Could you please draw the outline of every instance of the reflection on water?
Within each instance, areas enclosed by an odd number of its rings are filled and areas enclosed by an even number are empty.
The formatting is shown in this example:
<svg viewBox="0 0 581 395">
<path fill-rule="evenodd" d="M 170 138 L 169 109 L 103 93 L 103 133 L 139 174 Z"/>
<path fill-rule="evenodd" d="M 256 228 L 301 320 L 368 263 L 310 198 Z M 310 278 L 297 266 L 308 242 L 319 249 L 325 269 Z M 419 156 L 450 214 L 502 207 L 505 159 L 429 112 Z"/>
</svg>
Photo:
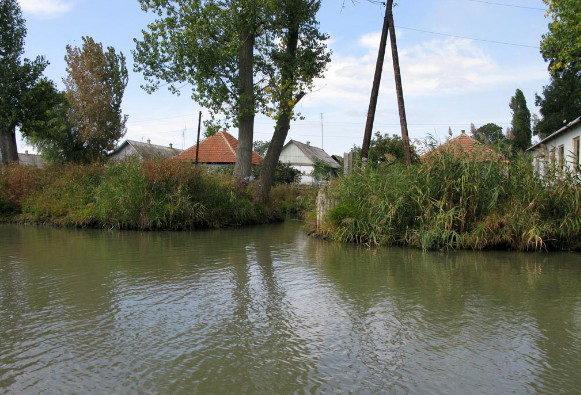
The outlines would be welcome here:
<svg viewBox="0 0 581 395">
<path fill-rule="evenodd" d="M 306 238 L 297 222 L 283 224 L 205 232 L 109 232 L 0 225 L 0 393 L 140 393 L 197 392 L 201 393 L 348 392 L 435 393 L 575 393 L 581 386 L 581 258 L 580 254 L 528 254 L 497 252 L 426 253 L 415 250 L 394 248 L 372 250 Z"/>
</svg>

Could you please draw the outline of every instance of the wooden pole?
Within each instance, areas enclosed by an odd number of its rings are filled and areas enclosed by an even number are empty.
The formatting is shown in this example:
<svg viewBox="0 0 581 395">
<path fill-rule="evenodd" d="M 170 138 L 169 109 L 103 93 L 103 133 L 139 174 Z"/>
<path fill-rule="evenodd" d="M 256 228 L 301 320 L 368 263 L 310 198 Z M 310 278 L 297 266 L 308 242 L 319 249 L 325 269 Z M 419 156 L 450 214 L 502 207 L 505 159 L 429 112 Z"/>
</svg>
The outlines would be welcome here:
<svg viewBox="0 0 581 395">
<path fill-rule="evenodd" d="M 367 117 L 361 154 L 362 159 L 367 159 L 374 121 L 382 73 L 387 41 L 389 19 L 388 14 L 389 7 L 386 7 L 386 12 L 385 14 L 377 60 L 374 78 Z"/>
<path fill-rule="evenodd" d="M 407 124 L 401 78 L 401 77 L 395 31 L 392 9 L 393 5 L 393 0 L 388 0 L 386 10 L 386 16 L 389 20 L 388 22 L 393 64 L 399 113 L 405 161 L 408 166 L 411 165 L 411 157 Z"/>
<path fill-rule="evenodd" d="M 199 116 L 197 134 L 197 139 L 196 150 L 195 163 L 197 166 L 198 162 L 199 148 L 200 137 L 201 123 L 202 111 L 199 111 Z"/>
</svg>

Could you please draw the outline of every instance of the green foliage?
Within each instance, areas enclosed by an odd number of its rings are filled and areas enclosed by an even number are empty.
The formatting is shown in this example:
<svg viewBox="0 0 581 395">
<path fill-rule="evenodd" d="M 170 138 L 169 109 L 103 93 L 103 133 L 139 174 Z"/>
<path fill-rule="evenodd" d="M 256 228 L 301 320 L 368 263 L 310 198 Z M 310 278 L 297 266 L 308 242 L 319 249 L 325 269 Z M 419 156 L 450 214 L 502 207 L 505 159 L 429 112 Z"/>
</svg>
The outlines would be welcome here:
<svg viewBox="0 0 581 395">
<path fill-rule="evenodd" d="M 506 140 L 506 136 L 504 135 L 502 127 L 499 126 L 493 123 L 488 123 L 476 129 L 473 133 L 474 138 L 475 138 L 482 143 L 489 144 L 495 144 Z"/>
<path fill-rule="evenodd" d="M 90 37 L 82 37 L 83 43 L 82 48 L 66 45 L 67 54 L 65 58 L 68 76 L 63 80 L 66 88 L 65 96 L 68 103 L 67 116 L 67 121 L 72 131 L 63 130 L 64 134 L 74 136 L 75 143 L 83 147 L 83 158 L 85 162 L 90 162 L 104 159 L 107 152 L 115 148 L 115 144 L 125 133 L 125 125 L 128 117 L 122 114 L 121 109 L 122 97 L 128 81 L 128 75 L 123 54 L 115 52 L 114 48 L 110 47 L 104 50 L 102 44 L 96 42 Z"/>
<path fill-rule="evenodd" d="M 569 122 L 581 115 L 581 71 L 567 70 L 559 70 L 551 74 L 551 83 L 543 88 L 542 96 L 536 95 L 535 100 L 536 106 L 540 107 L 539 111 L 541 115 L 541 119 L 534 125 L 534 134 L 544 138 L 563 127 Z"/>
<path fill-rule="evenodd" d="M 263 141 L 259 140 L 253 142 L 253 151 L 257 153 L 259 155 L 264 158 L 267 152 L 270 142 L 268 141 Z"/>
<path fill-rule="evenodd" d="M 572 70 L 577 72 L 581 72 L 581 3 L 577 0 L 542 0 L 548 5 L 549 9 L 547 16 L 551 16 L 551 21 L 549 24 L 549 33 L 543 35 L 541 42 L 541 52 L 545 60 L 549 62 L 550 70 L 554 72 L 561 70 Z"/>
<path fill-rule="evenodd" d="M 366 168 L 337 179 L 329 185 L 329 195 L 336 203 L 327 215 L 327 228 L 321 232 L 338 241 L 363 243 L 370 245 L 408 245 L 425 249 L 457 248 L 468 249 L 511 249 L 520 251 L 550 249 L 581 249 L 581 181 L 571 175 L 542 179 L 536 176 L 530 158 L 521 155 L 514 163 L 473 161 L 466 158 L 443 153 L 429 162 L 408 167 L 398 164 L 382 169 Z"/>
<path fill-rule="evenodd" d="M 512 144 L 514 149 L 518 151 L 523 151 L 530 147 L 532 135 L 531 126 L 531 114 L 527 107 L 526 100 L 523 93 L 520 89 L 517 89 L 509 104 L 512 114 L 512 122 L 511 124 L 513 136 Z"/>
<path fill-rule="evenodd" d="M 313 166 L 313 169 L 310 175 L 312 176 L 314 180 L 318 183 L 325 181 L 330 181 L 331 177 L 336 176 L 336 171 L 331 165 L 326 162 L 322 161 L 316 161 Z"/>
<path fill-rule="evenodd" d="M 18 220 L 77 226 L 89 226 L 110 228 L 151 230 L 158 229 L 179 229 L 214 228 L 234 225 L 253 224 L 280 219 L 279 208 L 265 208 L 254 203 L 249 192 L 236 186 L 230 176 L 208 172 L 205 166 L 192 168 L 188 163 L 172 160 L 161 160 L 145 162 L 129 161 L 104 166 L 99 164 L 80 166 L 55 166 L 44 169 L 16 166 L 2 167 L 0 171 L 0 209 L 4 215 L 18 216 Z"/>
<path fill-rule="evenodd" d="M 36 85 L 48 63 L 42 57 L 38 57 L 33 61 L 21 58 L 24 52 L 24 39 L 26 35 L 25 23 L 17 0 L 1 0 L 0 5 L 0 129 L 0 135 L 4 135 L 4 138 L 0 138 L 0 150 L 2 158 L 5 163 L 13 156 L 17 154 L 15 138 L 6 138 L 6 136 L 13 135 L 16 127 L 26 120 L 25 113 L 25 104 L 29 104 L 23 97 Z"/>
<path fill-rule="evenodd" d="M 390 164 L 396 162 L 405 163 L 405 157 L 403 147 L 403 142 L 401 136 L 394 134 L 390 136 L 387 134 L 381 134 L 378 130 L 371 139 L 368 155 L 368 164 L 373 167 L 377 167 L 381 164 Z M 412 163 L 417 163 L 419 160 L 419 156 L 414 145 L 410 144 L 410 150 Z M 361 151 L 361 147 L 356 146 L 351 150 L 360 156 Z"/>
</svg>

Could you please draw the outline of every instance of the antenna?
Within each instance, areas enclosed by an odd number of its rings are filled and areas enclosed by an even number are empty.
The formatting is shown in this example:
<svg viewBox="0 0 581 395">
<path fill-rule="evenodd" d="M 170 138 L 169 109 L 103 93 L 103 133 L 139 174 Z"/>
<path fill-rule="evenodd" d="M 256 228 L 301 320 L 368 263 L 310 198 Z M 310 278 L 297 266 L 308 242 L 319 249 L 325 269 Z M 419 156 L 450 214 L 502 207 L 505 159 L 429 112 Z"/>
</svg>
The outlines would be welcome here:
<svg viewBox="0 0 581 395">
<path fill-rule="evenodd" d="M 323 120 L 323 113 L 320 114 L 321 118 L 321 149 L 325 149 L 323 147 L 323 137 L 324 133 Z"/>
</svg>

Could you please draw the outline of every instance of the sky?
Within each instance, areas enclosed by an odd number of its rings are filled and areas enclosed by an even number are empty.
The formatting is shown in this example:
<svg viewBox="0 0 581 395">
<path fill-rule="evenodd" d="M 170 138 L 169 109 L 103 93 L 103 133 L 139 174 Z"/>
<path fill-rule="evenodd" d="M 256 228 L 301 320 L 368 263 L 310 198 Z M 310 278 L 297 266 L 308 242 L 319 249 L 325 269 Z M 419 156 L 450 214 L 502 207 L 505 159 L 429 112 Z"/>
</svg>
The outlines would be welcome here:
<svg viewBox="0 0 581 395">
<path fill-rule="evenodd" d="M 533 100 L 549 82 L 549 72 L 538 48 L 542 35 L 547 33 L 546 7 L 542 0 L 399 0 L 394 10 L 394 17 L 409 135 L 419 147 L 429 136 L 443 142 L 450 127 L 455 137 L 463 130 L 469 131 L 471 122 L 477 127 L 492 122 L 505 128 L 510 126 L 512 115 L 508 104 L 517 88 L 522 90 L 532 114 L 538 113 Z M 91 36 L 96 41 L 115 48 L 126 56 L 129 79 L 122 105 L 123 113 L 128 115 L 126 139 L 187 148 L 195 144 L 199 110 L 204 120 L 210 113 L 192 100 L 187 89 L 177 96 L 163 89 L 148 95 L 141 87 L 145 82 L 140 74 L 133 72 L 133 39 L 142 37 L 142 31 L 153 16 L 142 11 L 138 0 L 19 0 L 27 26 L 25 57 L 32 58 L 42 54 L 50 63 L 44 74 L 64 90 L 62 80 L 66 75 L 64 58 L 67 45 L 81 46 L 83 36 Z M 317 80 L 314 89 L 296 107 L 304 119 L 292 122 L 288 138 L 321 147 L 330 154 L 341 155 L 362 142 L 385 7 L 362 0 L 324 0 L 318 16 L 321 30 L 329 35 L 328 47 L 333 51 L 324 79 Z M 391 57 L 387 48 L 373 132 L 401 134 Z M 259 114 L 255 122 L 254 140 L 270 140 L 275 122 Z M 19 139 L 19 152 L 35 149 Z M 237 129 L 231 128 L 229 132 L 237 138 Z"/>
</svg>

